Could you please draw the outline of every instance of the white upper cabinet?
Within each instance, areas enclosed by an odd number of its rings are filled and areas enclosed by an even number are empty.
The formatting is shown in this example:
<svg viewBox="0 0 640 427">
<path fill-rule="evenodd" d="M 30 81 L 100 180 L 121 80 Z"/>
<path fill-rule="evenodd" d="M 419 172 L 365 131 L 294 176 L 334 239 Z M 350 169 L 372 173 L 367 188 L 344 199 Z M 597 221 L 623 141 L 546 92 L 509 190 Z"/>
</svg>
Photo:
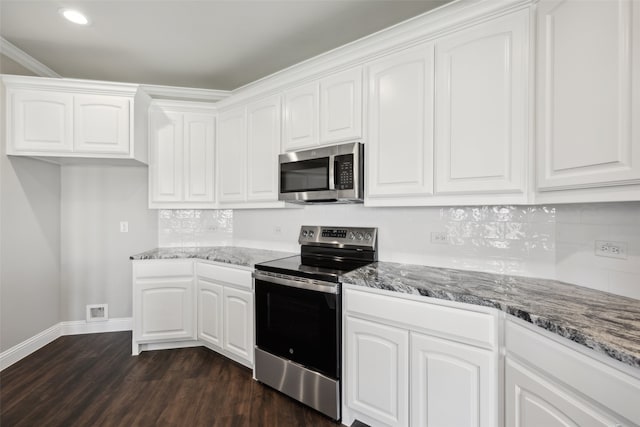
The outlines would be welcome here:
<svg viewBox="0 0 640 427">
<path fill-rule="evenodd" d="M 74 99 L 74 151 L 78 152 L 101 153 L 114 153 L 125 154 L 129 151 L 130 129 L 130 101 L 125 98 L 111 96 L 93 95 L 76 95 Z"/>
<path fill-rule="evenodd" d="M 173 101 L 156 101 L 150 111 L 150 163 L 149 168 L 150 208 L 212 208 L 215 201 L 214 173 L 215 159 L 215 111 L 205 104 Z"/>
<path fill-rule="evenodd" d="M 278 201 L 278 158 L 281 148 L 281 97 L 278 95 L 247 105 L 247 140 L 248 144 L 247 155 L 248 166 L 247 171 L 247 201 Z"/>
<path fill-rule="evenodd" d="M 332 74 L 320 80 L 300 86 L 284 92 L 284 117 L 283 124 L 284 134 L 282 151 L 295 151 L 306 148 L 362 138 L 362 67 L 358 66 L 344 71 Z"/>
<path fill-rule="evenodd" d="M 184 113 L 184 152 L 185 202 L 213 202 L 215 198 L 214 181 L 214 150 L 215 138 L 214 127 L 215 119 L 213 114 Z"/>
<path fill-rule="evenodd" d="M 434 56 L 434 44 L 428 43 L 404 50 L 371 63 L 367 66 L 369 90 L 368 127 L 368 139 L 366 149 L 366 186 L 367 204 L 376 204 L 375 198 L 387 198 L 391 197 L 414 198 L 409 204 L 414 203 L 416 198 L 431 195 L 433 190 L 432 170 L 433 142 Z"/>
<path fill-rule="evenodd" d="M 436 89 L 435 194 L 516 193 L 521 195 L 519 201 L 525 201 L 525 180 L 528 140 L 528 99 L 529 13 L 527 9 L 462 30 L 436 42 Z"/>
<path fill-rule="evenodd" d="M 322 144 L 362 138 L 362 67 L 357 67 L 326 77 L 320 81 L 320 140 Z"/>
<path fill-rule="evenodd" d="M 4 76 L 2 82 L 6 88 L 7 155 L 40 156 L 64 162 L 64 158 L 121 159 L 147 163 L 147 117 L 150 98 L 138 89 L 137 85 L 102 82 L 32 77 Z"/>
<path fill-rule="evenodd" d="M 537 31 L 537 188 L 541 197 L 550 196 L 549 190 L 578 189 L 602 187 L 603 194 L 591 189 L 582 201 L 614 200 L 615 193 L 623 189 L 606 187 L 627 184 L 640 184 L 640 4 L 633 0 L 584 1 L 573 0 L 553 1 L 544 0 L 538 4 Z M 640 195 L 640 190 L 636 190 L 636 200 Z M 624 194 L 620 200 L 628 199 Z M 568 195 L 572 192 L 559 192 Z"/>
<path fill-rule="evenodd" d="M 27 90 L 13 91 L 9 90 L 7 97 L 9 105 L 7 110 L 13 115 L 6 125 L 13 127 L 13 131 L 7 135 L 7 150 L 9 154 L 22 151 L 33 152 L 71 152 L 73 148 L 73 98 L 71 94 L 46 91 L 31 91 Z"/>
<path fill-rule="evenodd" d="M 284 95 L 284 140 L 283 145 L 284 151 L 295 151 L 300 149 L 314 146 L 319 143 L 319 82 L 314 82 L 286 91 Z"/>
<path fill-rule="evenodd" d="M 246 196 L 246 188 L 245 184 L 246 170 L 247 141 L 246 126 L 246 111 L 244 107 L 234 109 L 224 112 L 219 115 L 218 152 L 218 166 L 220 197 L 220 202 L 241 202 L 245 200 Z"/>
<path fill-rule="evenodd" d="M 183 137 L 183 119 L 182 114 L 169 112 L 152 108 L 150 112 L 150 154 L 149 175 L 150 197 L 150 207 L 154 207 L 154 203 L 171 202 L 179 202 L 183 200 L 184 178 L 183 158 L 184 154 Z"/>
</svg>

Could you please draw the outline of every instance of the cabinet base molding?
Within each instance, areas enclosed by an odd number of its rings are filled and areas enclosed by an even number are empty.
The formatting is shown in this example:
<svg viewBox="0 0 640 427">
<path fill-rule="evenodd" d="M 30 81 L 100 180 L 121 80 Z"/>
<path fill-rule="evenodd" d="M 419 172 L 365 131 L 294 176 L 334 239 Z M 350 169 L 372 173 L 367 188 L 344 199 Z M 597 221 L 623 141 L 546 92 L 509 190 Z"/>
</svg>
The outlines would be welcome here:
<svg viewBox="0 0 640 427">
<path fill-rule="evenodd" d="M 60 322 L 24 341 L 0 353 L 0 371 L 1 371 L 33 353 L 61 336 L 83 334 L 125 331 L 132 330 L 132 318 L 114 318 L 103 322 L 69 321 Z"/>
</svg>

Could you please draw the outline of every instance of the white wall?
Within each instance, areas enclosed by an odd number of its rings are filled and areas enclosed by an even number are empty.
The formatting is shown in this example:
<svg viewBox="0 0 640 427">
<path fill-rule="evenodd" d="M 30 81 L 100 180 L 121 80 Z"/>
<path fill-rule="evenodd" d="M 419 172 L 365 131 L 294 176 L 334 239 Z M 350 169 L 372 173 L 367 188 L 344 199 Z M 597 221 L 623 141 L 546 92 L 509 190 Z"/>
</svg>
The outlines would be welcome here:
<svg viewBox="0 0 640 427">
<path fill-rule="evenodd" d="M 32 159 L 5 156 L 5 143 L 0 141 L 0 236 L 0 353 L 60 322 L 60 170 L 59 166 Z M 0 109 L 0 117 L 4 120 L 5 112 Z M 1 134 L 4 139 L 4 121 Z"/>
<path fill-rule="evenodd" d="M 61 319 L 66 320 L 84 320 L 86 316 L 86 304 L 108 303 L 110 318 L 130 317 L 132 313 L 131 268 L 129 256 L 158 246 L 158 213 L 147 208 L 147 167 L 79 165 L 62 166 L 61 223 Z M 129 221 L 129 233 L 123 233 L 119 231 L 120 221 Z"/>
</svg>

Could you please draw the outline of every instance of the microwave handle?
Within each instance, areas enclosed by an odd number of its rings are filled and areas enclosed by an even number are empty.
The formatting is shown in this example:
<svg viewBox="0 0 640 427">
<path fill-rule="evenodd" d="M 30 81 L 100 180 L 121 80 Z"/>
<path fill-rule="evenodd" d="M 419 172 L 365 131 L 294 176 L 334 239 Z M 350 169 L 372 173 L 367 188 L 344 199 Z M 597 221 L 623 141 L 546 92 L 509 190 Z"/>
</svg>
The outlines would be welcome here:
<svg viewBox="0 0 640 427">
<path fill-rule="evenodd" d="M 336 163 L 335 156 L 330 154 L 329 159 L 329 169 L 328 173 L 329 177 L 329 190 L 335 190 L 336 174 L 335 176 L 336 169 L 335 167 Z"/>
</svg>

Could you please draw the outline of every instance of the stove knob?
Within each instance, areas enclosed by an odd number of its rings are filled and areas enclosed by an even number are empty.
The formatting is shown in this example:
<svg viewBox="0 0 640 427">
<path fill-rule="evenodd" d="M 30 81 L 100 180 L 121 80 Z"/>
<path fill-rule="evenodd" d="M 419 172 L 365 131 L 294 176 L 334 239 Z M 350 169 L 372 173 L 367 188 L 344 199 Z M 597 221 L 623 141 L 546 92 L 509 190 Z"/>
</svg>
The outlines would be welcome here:
<svg viewBox="0 0 640 427">
<path fill-rule="evenodd" d="M 355 234 L 352 232 L 350 232 L 348 238 L 352 240 L 356 239 L 355 238 Z"/>
<path fill-rule="evenodd" d="M 303 230 L 302 232 L 302 236 L 305 237 L 309 236 L 308 235 L 308 231 L 307 230 Z"/>
<path fill-rule="evenodd" d="M 370 233 L 365 233 L 364 237 L 367 241 L 371 240 L 372 236 Z"/>
<path fill-rule="evenodd" d="M 362 233 L 358 232 L 357 234 L 356 232 L 356 236 L 357 240 L 363 240 L 363 236 Z"/>
<path fill-rule="evenodd" d="M 310 238 L 313 238 L 315 233 L 313 232 L 315 231 L 310 230 L 309 233 L 308 232 Z"/>
</svg>

